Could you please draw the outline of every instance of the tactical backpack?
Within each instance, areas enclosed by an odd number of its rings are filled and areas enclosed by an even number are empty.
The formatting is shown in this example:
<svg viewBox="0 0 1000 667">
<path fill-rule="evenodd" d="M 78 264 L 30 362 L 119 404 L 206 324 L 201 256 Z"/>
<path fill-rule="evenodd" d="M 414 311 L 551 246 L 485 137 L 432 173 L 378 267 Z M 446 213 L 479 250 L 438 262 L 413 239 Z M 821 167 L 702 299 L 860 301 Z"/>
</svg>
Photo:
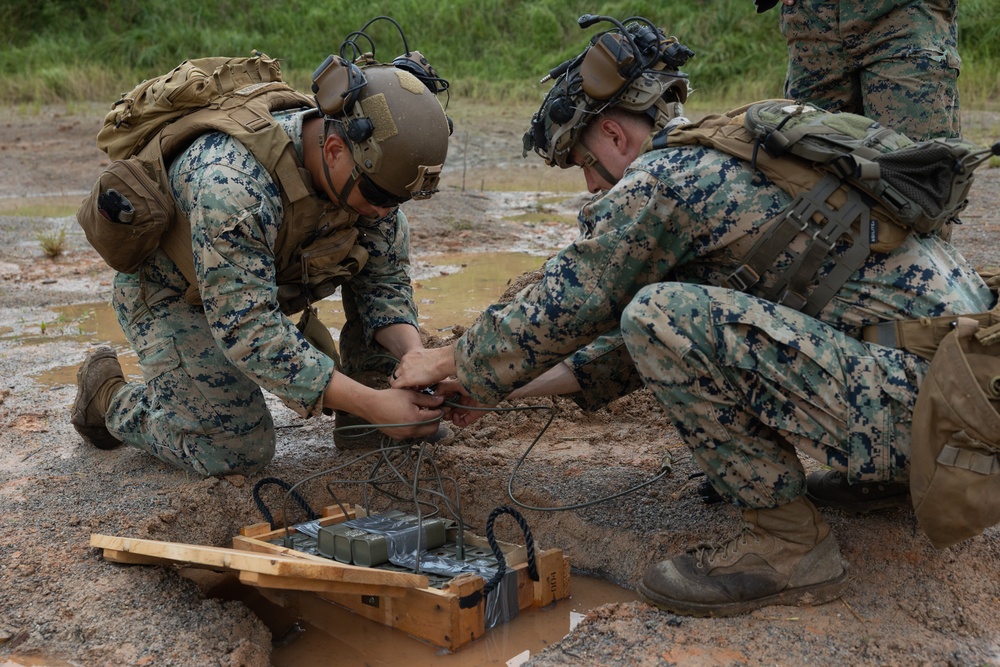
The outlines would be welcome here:
<svg viewBox="0 0 1000 667">
<path fill-rule="evenodd" d="M 699 122 L 666 129 L 650 139 L 650 148 L 684 145 L 705 145 L 744 159 L 793 197 L 793 201 L 767 228 L 743 260 L 743 264 L 725 280 L 725 286 L 752 293 L 811 315 L 817 315 L 872 252 L 886 252 L 898 247 L 910 232 L 950 235 L 950 224 L 964 207 L 975 169 L 993 153 L 1000 154 L 1000 143 L 985 151 L 961 139 L 939 139 L 918 143 L 872 120 L 855 114 L 826 112 L 816 107 L 787 100 L 772 100 L 751 104 L 722 115 L 709 116 Z M 795 261 L 766 289 L 761 280 L 792 239 L 805 231 L 813 239 Z M 836 266 L 823 276 L 818 272 L 839 240 L 849 239 L 850 248 L 836 257 Z"/>
<path fill-rule="evenodd" d="M 816 315 L 871 252 L 886 252 L 898 246 L 909 233 L 949 235 L 951 222 L 964 207 L 975 169 L 992 154 L 1000 154 L 1000 143 L 984 151 L 964 141 L 940 139 L 917 143 L 862 116 L 835 114 L 785 100 L 758 103 L 652 136 L 651 148 L 679 145 L 708 145 L 748 161 L 793 197 L 793 201 L 766 229 L 725 285 Z M 868 342 L 904 349 L 931 361 L 929 372 L 921 384 L 913 414 L 909 489 L 918 521 L 934 546 L 941 549 L 969 538 L 1000 522 L 1000 302 L 1000 269 L 981 272 L 994 294 L 993 310 L 966 315 L 891 321 L 865 327 L 861 337 Z M 790 241 L 804 231 L 813 239 L 771 288 L 754 289 Z M 828 274 L 819 277 L 819 269 L 836 242 L 846 236 L 852 244 Z"/>
<path fill-rule="evenodd" d="M 1000 307 L 999 303 L 990 313 L 953 317 L 932 358 L 929 371 L 921 384 L 913 414 L 910 471 L 911 498 L 919 523 L 935 547 L 947 547 L 979 534 L 985 529 L 1000 522 Z M 937 335 L 943 329 L 942 322 L 917 321 L 910 335 Z M 1000 289 L 1000 269 L 983 276 L 996 296 Z"/>
<path fill-rule="evenodd" d="M 185 61 L 166 74 L 141 83 L 112 106 L 96 141 L 112 160 L 76 214 L 92 246 L 113 269 L 132 274 L 151 253 L 161 246 L 191 284 L 185 297 L 192 304 L 201 303 L 194 272 L 190 225 L 174 204 L 168 180 L 168 165 L 199 136 L 212 131 L 223 132 L 244 143 L 280 187 L 285 214 L 275 246 L 280 307 L 287 314 L 303 311 L 313 302 L 331 294 L 341 282 L 357 273 L 367 260 L 367 252 L 355 242 L 359 231 L 353 226 L 356 216 L 327 206 L 316 197 L 309 178 L 304 177 L 291 140 L 271 115 L 281 110 L 315 107 L 315 100 L 292 89 L 282 78 L 278 62 L 261 54 L 246 58 L 213 57 Z"/>
</svg>

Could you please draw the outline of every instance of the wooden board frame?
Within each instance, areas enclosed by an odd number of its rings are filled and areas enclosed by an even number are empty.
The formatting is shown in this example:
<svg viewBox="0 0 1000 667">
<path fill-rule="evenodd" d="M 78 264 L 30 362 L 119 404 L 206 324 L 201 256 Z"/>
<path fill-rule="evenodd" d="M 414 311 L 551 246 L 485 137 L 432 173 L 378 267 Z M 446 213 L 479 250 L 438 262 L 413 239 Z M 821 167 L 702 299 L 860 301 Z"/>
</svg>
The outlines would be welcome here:
<svg viewBox="0 0 1000 667">
<path fill-rule="evenodd" d="M 243 583 L 264 588 L 309 591 L 369 619 L 400 630 L 449 651 L 454 651 L 485 634 L 485 600 L 468 608 L 461 608 L 459 600 L 483 589 L 485 581 L 477 575 L 464 573 L 450 580 L 439 589 L 430 587 L 428 577 L 424 575 L 348 565 L 324 557 L 297 551 L 271 542 L 296 529 L 273 529 L 267 523 L 243 527 L 240 535 L 233 538 L 233 548 L 225 548 L 92 534 L 89 545 L 103 550 L 104 559 L 118 563 L 184 566 L 236 572 Z M 543 607 L 570 595 L 570 561 L 558 548 L 536 552 L 536 563 L 540 579 L 537 583 L 529 577 L 525 547 L 501 542 L 508 570 L 516 573 L 518 608 Z M 365 514 L 359 507 L 345 512 L 336 506 L 323 509 L 321 525 L 335 524 Z M 490 548 L 487 539 L 465 532 L 464 537 L 466 546 Z M 452 528 L 448 537 L 453 541 L 456 533 Z"/>
<path fill-rule="evenodd" d="M 459 608 L 459 599 L 482 589 L 486 582 L 481 577 L 471 574 L 462 574 L 438 589 L 427 586 L 405 589 L 401 595 L 386 596 L 373 589 L 366 592 L 317 590 L 309 587 L 301 590 L 316 590 L 317 595 L 382 624 L 396 628 L 439 647 L 454 651 L 485 634 L 485 602 L 466 609 Z M 559 548 L 536 552 L 536 563 L 540 579 L 537 583 L 529 577 L 525 547 L 506 543 L 499 543 L 510 569 L 516 572 L 519 611 L 531 607 L 543 607 L 570 595 L 570 561 Z M 330 562 L 327 558 L 300 552 L 270 542 L 287 534 L 284 528 L 272 530 L 268 524 L 256 524 L 245 527 L 233 541 L 233 549 Z M 357 507 L 346 516 L 338 506 L 323 509 L 320 525 L 335 524 L 365 513 Z M 488 540 L 466 532 L 464 536 L 466 545 L 489 548 Z M 252 584 L 261 578 L 260 574 L 240 579 Z"/>
</svg>

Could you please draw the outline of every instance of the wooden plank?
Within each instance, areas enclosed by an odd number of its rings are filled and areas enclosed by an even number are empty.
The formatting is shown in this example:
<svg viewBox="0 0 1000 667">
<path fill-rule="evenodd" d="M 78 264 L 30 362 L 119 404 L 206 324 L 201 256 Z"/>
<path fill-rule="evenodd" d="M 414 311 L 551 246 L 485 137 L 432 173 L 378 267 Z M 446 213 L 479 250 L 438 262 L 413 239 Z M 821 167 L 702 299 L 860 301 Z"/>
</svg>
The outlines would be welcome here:
<svg viewBox="0 0 1000 667">
<path fill-rule="evenodd" d="M 254 537 L 265 534 L 273 530 L 270 524 L 264 522 L 261 523 L 245 526 L 240 529 L 241 535 L 250 537 Z"/>
<path fill-rule="evenodd" d="M 102 556 L 107 560 L 114 562 L 125 564 L 158 565 L 162 565 L 167 563 L 161 558 L 141 555 L 109 549 L 105 549 Z"/>
<path fill-rule="evenodd" d="M 517 573 L 518 595 L 518 604 L 520 611 L 534 606 L 535 602 L 535 583 L 530 577 L 526 563 L 516 567 Z M 540 572 L 539 574 L 540 578 L 546 576 Z"/>
<path fill-rule="evenodd" d="M 485 633 L 485 601 L 481 601 L 474 607 L 463 609 L 456 603 L 452 608 L 452 631 L 451 636 L 457 647 L 472 641 Z M 454 594 L 460 599 L 483 589 L 486 581 L 481 577 L 471 573 L 464 573 L 453 579 L 445 586 L 446 591 Z"/>
<path fill-rule="evenodd" d="M 539 607 L 547 605 L 557 600 L 566 598 L 570 595 L 569 582 L 569 562 L 560 549 L 552 549 L 536 553 L 536 562 L 540 580 L 533 583 L 534 593 L 534 605 Z"/>
<path fill-rule="evenodd" d="M 505 557 L 506 564 L 511 567 L 527 562 L 527 551 L 525 546 L 517 545 L 504 542 L 498 540 L 497 543 Z M 464 535 L 466 547 L 471 546 L 483 548 L 492 553 L 492 550 L 487 539 L 471 533 L 467 532 Z M 450 541 L 455 541 L 457 531 L 449 530 L 448 537 Z"/>
<path fill-rule="evenodd" d="M 336 504 L 331 506 L 326 506 L 321 509 L 321 517 L 324 518 L 334 519 L 334 523 L 339 522 L 337 519 L 345 520 L 349 519 L 366 517 L 367 515 L 362 506 L 356 506 L 352 508 L 348 506 L 348 511 L 345 516 L 342 509 Z"/>
<path fill-rule="evenodd" d="M 341 605 L 369 619 L 400 630 L 432 644 L 452 651 L 483 635 L 485 631 L 483 602 L 469 609 L 459 609 L 459 597 L 454 590 L 427 589 L 408 589 L 403 597 L 394 598 L 348 595 L 336 593 L 318 593 L 320 597 Z M 485 583 L 481 577 L 471 575 L 457 578 L 462 580 L 458 589 L 464 595 L 482 587 Z"/>
<path fill-rule="evenodd" d="M 241 582 L 258 587 L 275 589 L 307 591 L 322 593 L 333 593 L 350 594 L 391 598 L 402 597 L 410 589 L 401 587 L 387 586 L 377 586 L 370 584 L 358 584 L 324 581 L 296 577 L 274 576 L 253 572 L 241 571 L 239 577 Z"/>
<path fill-rule="evenodd" d="M 307 579 L 410 588 L 426 588 L 429 583 L 427 576 L 366 568 L 343 564 L 333 561 L 321 562 L 277 554 L 262 554 L 232 549 L 91 534 L 90 546 L 114 551 L 159 558 L 168 563 L 175 562 L 221 569 L 254 572 L 275 576 L 299 577 Z"/>
<path fill-rule="evenodd" d="M 311 554 L 299 551 L 268 542 L 263 542 L 254 538 L 239 536 L 234 536 L 233 541 L 233 548 L 240 550 L 261 553 L 271 553 L 309 560 L 324 562 L 332 562 L 331 559 L 315 554 Z"/>
</svg>

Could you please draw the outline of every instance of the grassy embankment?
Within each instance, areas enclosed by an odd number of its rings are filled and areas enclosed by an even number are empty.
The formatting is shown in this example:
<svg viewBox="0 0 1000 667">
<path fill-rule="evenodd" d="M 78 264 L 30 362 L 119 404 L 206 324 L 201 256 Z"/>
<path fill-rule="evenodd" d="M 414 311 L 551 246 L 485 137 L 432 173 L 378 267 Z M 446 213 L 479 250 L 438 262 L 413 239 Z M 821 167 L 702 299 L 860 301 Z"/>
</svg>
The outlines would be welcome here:
<svg viewBox="0 0 1000 667">
<path fill-rule="evenodd" d="M 688 102 L 689 115 L 698 115 L 758 99 L 781 96 L 786 62 L 786 46 L 778 28 L 778 9 L 757 15 L 751 0 L 693 0 L 689 2 L 542 0 L 383 0 L 379 10 L 401 22 L 410 49 L 421 51 L 452 84 L 450 113 L 457 123 L 504 117 L 506 130 L 520 132 L 547 88 L 537 82 L 548 70 L 579 52 L 591 35 L 613 26 L 606 21 L 582 31 L 575 20 L 584 13 L 597 12 L 620 19 L 633 15 L 644 16 L 664 27 L 697 54 L 683 69 L 690 74 L 695 90 Z M 16 113 L 37 114 L 49 105 L 74 110 L 104 108 L 142 79 L 167 71 L 186 58 L 213 55 L 247 55 L 255 48 L 281 59 L 287 79 L 307 91 L 313 69 L 375 14 L 367 4 L 340 0 L 297 0 L 249 5 L 225 0 L 8 0 L 0 4 L 0 107 Z M 1000 25 L 995 19 L 995 0 L 959 0 L 959 49 L 964 62 L 959 82 L 962 106 L 967 113 L 966 135 L 981 144 L 998 139 L 993 113 L 1000 107 Z M 396 28 L 383 20 L 370 28 L 378 59 L 388 61 L 405 49 Z"/>
<path fill-rule="evenodd" d="M 282 59 L 286 73 L 296 86 L 306 87 L 313 68 L 338 47 L 349 31 L 359 29 L 374 13 L 365 3 L 304 0 L 248 5 L 225 0 L 8 0 L 0 9 L 0 105 L 30 108 L 45 104 L 111 100 L 142 79 L 167 70 L 186 58 L 209 55 L 243 55 L 255 48 Z M 421 50 L 452 84 L 453 97 L 495 104 L 538 101 L 544 89 L 536 82 L 549 69 L 578 52 L 589 36 L 612 25 L 604 22 L 583 32 L 575 22 L 582 13 L 597 11 L 620 19 L 632 14 L 645 16 L 665 27 L 698 54 L 685 67 L 697 89 L 691 104 L 711 108 L 780 95 L 786 60 L 785 44 L 778 28 L 778 10 L 757 16 L 751 0 L 697 0 L 685 3 L 555 0 L 384 0 L 379 7 L 402 23 L 411 49 Z M 1000 26 L 994 17 L 995 0 L 960 0 L 960 50 L 964 63 L 959 87 L 965 109 L 987 109 L 1000 102 Z M 390 24 L 381 21 L 371 28 L 379 59 L 389 60 L 404 49 L 398 34 Z"/>
</svg>

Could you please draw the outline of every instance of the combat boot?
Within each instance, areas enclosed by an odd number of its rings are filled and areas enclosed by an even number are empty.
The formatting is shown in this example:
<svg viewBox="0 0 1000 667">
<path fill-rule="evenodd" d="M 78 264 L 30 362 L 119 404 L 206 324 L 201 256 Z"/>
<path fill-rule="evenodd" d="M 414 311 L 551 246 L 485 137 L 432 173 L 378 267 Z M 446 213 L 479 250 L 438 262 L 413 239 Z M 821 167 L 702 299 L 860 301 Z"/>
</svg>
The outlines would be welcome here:
<svg viewBox="0 0 1000 667">
<path fill-rule="evenodd" d="M 391 444 L 391 439 L 362 418 L 348 412 L 337 410 L 335 416 L 334 444 L 340 450 L 358 450 L 362 449 L 371 450 L 380 448 L 385 444 Z M 365 386 L 380 390 L 389 387 L 388 374 L 378 371 L 362 371 L 348 375 L 354 380 Z"/>
<path fill-rule="evenodd" d="M 838 598 L 847 585 L 847 570 L 834 537 L 814 506 L 803 496 L 793 502 L 774 509 L 750 509 L 743 512 L 745 524 L 740 534 L 724 544 L 701 544 L 672 559 L 655 564 L 648 569 L 638 587 L 640 594 L 653 605 L 676 614 L 696 616 L 732 616 L 770 605 L 815 605 Z"/>
<path fill-rule="evenodd" d="M 814 472 L 807 476 L 807 496 L 816 506 L 833 508 L 852 514 L 860 514 L 868 512 L 912 507 L 910 500 L 908 482 L 863 482 L 849 485 L 846 475 L 838 471 L 829 470 Z"/>
<path fill-rule="evenodd" d="M 338 450 L 378 449 L 385 443 L 391 443 L 391 439 L 365 420 L 352 414 L 339 410 L 335 413 L 335 420 L 334 443 Z"/>
<path fill-rule="evenodd" d="M 114 449 L 123 443 L 113 436 L 106 426 L 105 417 L 112 398 L 125 383 L 124 376 L 115 352 L 111 347 L 103 346 L 90 353 L 78 371 L 77 378 L 78 392 L 71 412 L 71 423 L 86 442 L 100 449 Z"/>
</svg>

